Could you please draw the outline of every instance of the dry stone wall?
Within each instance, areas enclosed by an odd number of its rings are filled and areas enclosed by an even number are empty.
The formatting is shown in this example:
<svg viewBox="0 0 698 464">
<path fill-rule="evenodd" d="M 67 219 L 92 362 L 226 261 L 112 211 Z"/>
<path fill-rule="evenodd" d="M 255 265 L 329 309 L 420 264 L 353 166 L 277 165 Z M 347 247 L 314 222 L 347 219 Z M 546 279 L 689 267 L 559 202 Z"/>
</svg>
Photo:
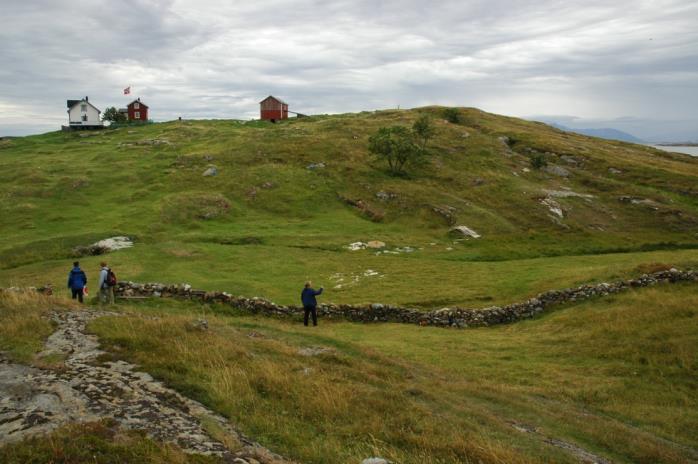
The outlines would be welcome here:
<svg viewBox="0 0 698 464">
<path fill-rule="evenodd" d="M 476 309 L 456 307 L 450 307 L 426 312 L 422 310 L 382 304 L 357 305 L 322 304 L 318 305 L 318 315 L 322 317 L 360 322 L 392 322 L 444 327 L 478 327 L 509 323 L 533 317 L 552 305 L 578 301 L 621 292 L 630 288 L 652 286 L 660 283 L 691 282 L 698 282 L 698 271 L 671 269 L 650 274 L 646 274 L 634 279 L 582 286 L 561 290 L 552 290 L 520 303 Z M 196 290 L 187 284 L 169 285 L 154 283 L 119 282 L 115 292 L 117 296 L 128 297 L 178 298 L 209 303 L 225 304 L 255 314 L 286 317 L 297 317 L 303 315 L 303 308 L 295 306 L 285 306 L 260 298 L 248 298 L 232 295 L 226 292 L 213 292 Z"/>
</svg>

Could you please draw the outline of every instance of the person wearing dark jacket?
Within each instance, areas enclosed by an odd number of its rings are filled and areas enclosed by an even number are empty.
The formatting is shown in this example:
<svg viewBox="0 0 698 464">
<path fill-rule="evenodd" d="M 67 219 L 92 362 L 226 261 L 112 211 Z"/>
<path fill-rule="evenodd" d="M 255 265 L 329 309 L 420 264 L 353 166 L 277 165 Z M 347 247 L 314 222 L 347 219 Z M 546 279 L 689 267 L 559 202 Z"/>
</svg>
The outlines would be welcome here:
<svg viewBox="0 0 698 464">
<path fill-rule="evenodd" d="M 77 261 L 73 263 L 73 268 L 70 272 L 68 278 L 68 286 L 71 290 L 72 295 L 72 299 L 76 299 L 82 304 L 83 300 L 84 289 L 87 283 L 87 278 L 85 273 L 79 266 L 79 262 Z"/>
<path fill-rule="evenodd" d="M 316 309 L 317 305 L 316 296 L 322 294 L 323 290 L 321 286 L 319 290 L 315 290 L 312 288 L 312 282 L 308 281 L 305 285 L 301 295 L 301 300 L 304 307 L 304 325 L 308 327 L 309 317 L 312 313 L 313 326 L 317 326 L 317 313 Z"/>
</svg>

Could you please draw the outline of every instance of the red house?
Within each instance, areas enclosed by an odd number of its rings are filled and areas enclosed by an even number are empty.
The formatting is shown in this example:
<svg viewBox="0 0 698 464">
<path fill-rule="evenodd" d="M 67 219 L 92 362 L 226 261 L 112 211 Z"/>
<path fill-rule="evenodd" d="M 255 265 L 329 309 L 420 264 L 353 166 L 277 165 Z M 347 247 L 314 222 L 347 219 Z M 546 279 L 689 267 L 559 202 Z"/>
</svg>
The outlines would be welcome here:
<svg viewBox="0 0 698 464">
<path fill-rule="evenodd" d="M 134 101 L 127 105 L 127 113 L 128 121 L 141 121 L 145 122 L 148 121 L 148 106 L 141 102 L 139 97 L 138 99 Z"/>
<path fill-rule="evenodd" d="M 278 120 L 288 119 L 288 104 L 272 96 L 269 96 L 260 102 L 260 119 L 275 122 Z"/>
</svg>

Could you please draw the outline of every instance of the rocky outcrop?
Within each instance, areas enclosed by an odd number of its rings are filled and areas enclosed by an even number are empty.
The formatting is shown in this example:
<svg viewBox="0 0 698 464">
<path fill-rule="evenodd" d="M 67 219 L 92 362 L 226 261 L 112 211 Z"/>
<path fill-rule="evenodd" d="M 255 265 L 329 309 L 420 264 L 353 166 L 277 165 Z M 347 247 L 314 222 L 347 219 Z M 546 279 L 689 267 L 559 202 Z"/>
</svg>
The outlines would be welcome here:
<svg viewBox="0 0 698 464">
<path fill-rule="evenodd" d="M 164 442 L 175 443 L 187 452 L 222 457 L 225 461 L 240 464 L 284 464 L 289 462 L 241 434 L 224 418 L 200 404 L 170 389 L 133 365 L 122 361 L 100 362 L 99 357 L 103 355 L 96 337 L 85 333 L 86 324 L 97 317 L 119 315 L 92 310 L 55 312 L 52 317 L 58 328 L 47 340 L 45 349 L 38 357 L 66 355 L 63 369 L 52 371 L 14 364 L 0 357 L 0 445 L 51 431 L 60 425 L 110 418 L 125 428 L 142 431 L 152 438 Z M 212 422 L 229 437 L 227 446 L 212 437 L 204 427 L 202 421 Z"/>
<path fill-rule="evenodd" d="M 472 229 L 468 227 L 463 225 L 459 225 L 450 229 L 449 233 L 452 235 L 456 235 L 462 237 L 476 238 L 480 238 L 482 236 L 476 232 Z"/>
<path fill-rule="evenodd" d="M 202 176 L 207 177 L 213 177 L 217 175 L 218 174 L 218 170 L 216 166 L 210 166 L 203 172 Z"/>
<path fill-rule="evenodd" d="M 73 256 L 77 257 L 88 256 L 95 256 L 122 249 L 133 247 L 133 242 L 131 238 L 124 236 L 117 236 L 115 237 L 107 238 L 87 246 L 78 246 L 73 249 Z"/>
<path fill-rule="evenodd" d="M 533 317 L 553 305 L 584 300 L 621 292 L 631 288 L 651 286 L 657 284 L 689 281 L 698 282 L 698 272 L 691 270 L 682 270 L 672 269 L 651 274 L 646 274 L 634 279 L 581 286 L 562 290 L 552 290 L 520 303 L 478 309 L 455 307 L 449 307 L 427 312 L 417 309 L 376 303 L 368 305 L 321 304 L 318 308 L 318 315 L 322 317 L 347 320 L 357 322 L 392 322 L 416 324 L 424 326 L 453 327 L 474 327 L 510 323 Z M 285 317 L 300 317 L 303 313 L 303 309 L 295 306 L 285 306 L 260 298 L 247 298 L 223 292 L 196 290 L 187 284 L 169 285 L 154 283 L 143 284 L 131 282 L 120 282 L 115 290 L 118 297 L 151 297 L 187 299 L 209 303 L 225 304 L 256 314 Z"/>
</svg>

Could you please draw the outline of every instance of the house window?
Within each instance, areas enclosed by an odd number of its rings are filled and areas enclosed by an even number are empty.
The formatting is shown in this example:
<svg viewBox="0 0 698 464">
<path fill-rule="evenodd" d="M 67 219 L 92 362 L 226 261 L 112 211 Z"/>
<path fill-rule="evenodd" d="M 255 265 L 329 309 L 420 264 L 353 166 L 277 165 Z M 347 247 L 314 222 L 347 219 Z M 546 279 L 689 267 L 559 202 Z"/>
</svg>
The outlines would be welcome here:
<svg viewBox="0 0 698 464">
<path fill-rule="evenodd" d="M 82 112 L 86 112 L 87 110 L 87 105 L 85 104 L 81 104 L 81 110 Z"/>
<path fill-rule="evenodd" d="M 140 119 L 140 113 L 141 112 L 137 111 L 135 112 L 134 113 L 134 118 L 136 119 Z"/>
<path fill-rule="evenodd" d="M 86 114 L 82 115 L 82 121 L 87 122 L 88 118 Z"/>
<path fill-rule="evenodd" d="M 139 109 L 139 103 L 137 102 L 135 103 L 134 104 L 134 109 Z"/>
</svg>

